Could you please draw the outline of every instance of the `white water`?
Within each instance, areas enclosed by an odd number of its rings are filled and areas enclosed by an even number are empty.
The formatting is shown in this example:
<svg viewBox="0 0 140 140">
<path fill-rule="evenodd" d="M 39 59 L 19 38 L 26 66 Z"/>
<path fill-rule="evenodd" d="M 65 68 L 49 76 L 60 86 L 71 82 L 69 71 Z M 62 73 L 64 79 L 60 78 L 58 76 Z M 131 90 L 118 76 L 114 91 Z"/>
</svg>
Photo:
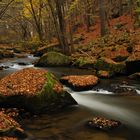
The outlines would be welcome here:
<svg viewBox="0 0 140 140">
<path fill-rule="evenodd" d="M 18 70 L 20 70 L 24 68 L 29 68 L 35 66 L 33 65 L 28 65 L 24 66 L 16 64 L 12 64 L 14 65 L 10 66 L 10 68 Z"/>
<path fill-rule="evenodd" d="M 136 89 L 136 91 L 140 96 L 140 90 Z"/>
<path fill-rule="evenodd" d="M 103 98 L 104 100 L 104 97 L 100 100 L 100 98 L 95 98 L 99 95 L 96 94 L 104 94 L 103 96 L 106 94 L 113 94 L 113 93 L 106 90 L 99 89 L 101 90 L 97 91 L 92 91 L 92 90 L 81 92 L 75 92 L 70 89 L 66 87 L 65 88 L 72 96 L 78 103 L 78 104 L 86 107 L 93 111 L 95 111 L 95 110 L 105 114 L 113 119 L 114 118 L 122 121 L 122 123 L 128 124 L 132 126 L 137 127 L 139 130 L 140 128 L 140 123 L 139 125 L 140 119 L 137 113 L 132 110 L 123 106 L 117 105 L 115 105 L 109 102 L 112 100 L 112 98 L 109 98 L 102 101 Z M 114 97 L 113 100 L 117 99 L 118 100 L 116 97 Z M 139 92 L 140 94 L 140 91 L 136 91 Z"/>
<path fill-rule="evenodd" d="M 95 90 L 90 90 L 86 91 L 76 92 L 67 87 L 64 87 L 64 91 L 65 90 L 72 94 L 81 94 L 81 95 L 85 94 L 89 95 L 90 94 L 103 94 L 107 95 L 114 94 L 113 92 L 109 92 L 109 91 L 103 89 Z"/>
</svg>

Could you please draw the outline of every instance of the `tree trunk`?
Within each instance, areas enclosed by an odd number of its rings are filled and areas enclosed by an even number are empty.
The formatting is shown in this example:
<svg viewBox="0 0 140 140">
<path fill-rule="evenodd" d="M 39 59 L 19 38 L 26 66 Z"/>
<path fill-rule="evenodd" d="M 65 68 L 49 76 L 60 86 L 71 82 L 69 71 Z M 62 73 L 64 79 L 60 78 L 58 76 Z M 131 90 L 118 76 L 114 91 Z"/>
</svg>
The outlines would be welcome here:
<svg viewBox="0 0 140 140">
<path fill-rule="evenodd" d="M 69 54 L 70 52 L 68 51 L 70 51 L 66 35 L 66 28 L 65 21 L 63 15 L 63 9 L 62 5 L 63 7 L 62 0 L 55 0 L 57 14 L 59 26 L 59 31 L 60 39 L 60 43 L 62 47 L 63 51 L 65 54 Z"/>
<path fill-rule="evenodd" d="M 105 36 L 106 34 L 106 23 L 105 18 L 106 20 L 105 11 L 104 5 L 105 7 L 104 2 L 104 0 L 99 0 L 99 7 L 100 11 L 99 9 L 100 15 L 100 30 L 101 36 Z"/>
</svg>

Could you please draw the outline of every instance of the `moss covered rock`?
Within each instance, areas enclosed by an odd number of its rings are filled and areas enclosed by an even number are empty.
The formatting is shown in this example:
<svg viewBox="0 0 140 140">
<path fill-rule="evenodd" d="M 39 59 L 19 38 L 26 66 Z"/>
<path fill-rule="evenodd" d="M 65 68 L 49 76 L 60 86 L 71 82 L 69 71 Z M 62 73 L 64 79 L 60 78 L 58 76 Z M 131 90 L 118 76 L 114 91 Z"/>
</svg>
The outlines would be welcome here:
<svg viewBox="0 0 140 140">
<path fill-rule="evenodd" d="M 39 60 L 36 64 L 36 66 L 44 66 L 42 67 L 47 66 L 68 66 L 69 65 L 71 61 L 70 57 L 58 52 L 49 52 L 45 54 L 39 59 Z"/>
<path fill-rule="evenodd" d="M 125 69 L 126 67 L 124 63 L 118 63 L 114 61 L 113 60 L 108 58 L 103 57 L 99 59 L 98 59 L 95 64 L 95 66 L 94 64 L 95 69 L 100 70 L 109 71 L 113 73 L 122 73 L 120 74 L 125 73 Z"/>
<path fill-rule="evenodd" d="M 96 59 L 92 57 L 80 57 L 76 59 L 74 59 L 73 64 L 75 66 L 82 68 L 93 68 L 96 61 Z"/>
<path fill-rule="evenodd" d="M 50 111 L 56 111 L 62 108 L 67 106 L 76 104 L 75 100 L 71 97 L 71 95 L 64 91 L 63 92 L 63 87 L 57 80 L 53 75 L 45 70 L 31 68 L 27 68 L 16 72 L 7 76 L 4 78 L 0 80 L 0 106 L 3 107 L 10 107 L 23 108 L 33 113 L 46 113 Z"/>
</svg>

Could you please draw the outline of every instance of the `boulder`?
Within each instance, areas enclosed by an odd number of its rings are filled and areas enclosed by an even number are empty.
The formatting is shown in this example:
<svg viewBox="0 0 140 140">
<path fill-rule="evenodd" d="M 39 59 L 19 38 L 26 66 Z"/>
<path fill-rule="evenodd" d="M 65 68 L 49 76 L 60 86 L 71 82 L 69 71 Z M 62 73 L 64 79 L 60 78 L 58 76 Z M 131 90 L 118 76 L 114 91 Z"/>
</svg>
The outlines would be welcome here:
<svg viewBox="0 0 140 140">
<path fill-rule="evenodd" d="M 87 126 L 91 128 L 94 128 L 102 130 L 109 130 L 117 128 L 120 126 L 121 126 L 121 122 L 116 120 L 108 119 L 101 117 L 96 117 L 92 118 L 92 119 L 87 121 Z"/>
<path fill-rule="evenodd" d="M 110 78 L 115 75 L 114 74 L 113 72 L 112 72 L 101 70 L 97 72 L 98 77 L 103 78 Z"/>
<path fill-rule="evenodd" d="M 4 135 L 7 136 L 16 136 L 16 134 L 18 134 L 23 135 L 24 133 L 22 132 L 25 132 L 21 129 L 19 124 L 13 119 L 7 115 L 2 112 L 0 112 L 0 134 L 4 136 Z"/>
<path fill-rule="evenodd" d="M 11 50 L 6 50 L 4 51 L 3 52 L 3 58 L 13 58 L 14 56 L 14 52 Z"/>
<path fill-rule="evenodd" d="M 126 73 L 125 72 L 125 69 L 126 67 L 124 63 L 118 63 L 114 61 L 111 59 L 105 57 L 101 57 L 103 58 L 98 59 L 95 64 L 95 66 L 94 64 L 95 69 L 100 70 L 109 71 L 113 73 L 122 74 Z"/>
<path fill-rule="evenodd" d="M 96 59 L 92 57 L 80 57 L 78 58 L 73 60 L 73 65 L 80 68 L 93 68 L 96 61 Z"/>
<path fill-rule="evenodd" d="M 0 107 L 9 107 L 22 108 L 26 110 L 35 114 L 42 113 L 48 113 L 51 111 L 57 111 L 62 108 L 65 107 L 76 104 L 76 102 L 69 93 L 65 92 L 63 89 L 63 87 L 57 80 L 53 75 L 45 70 L 39 69 L 30 68 L 26 68 L 26 69 L 21 70 L 11 74 L 5 77 L 0 80 Z"/>
<path fill-rule="evenodd" d="M 135 73 L 129 76 L 130 79 L 139 80 L 140 80 L 140 72 L 136 72 L 138 73 Z"/>
<path fill-rule="evenodd" d="M 43 67 L 48 66 L 68 66 L 69 65 L 71 61 L 70 57 L 58 52 L 49 52 L 45 54 L 38 60 L 38 62 L 34 65 Z"/>
<path fill-rule="evenodd" d="M 93 88 L 99 81 L 98 77 L 97 77 L 93 75 L 84 75 L 80 76 L 76 75 L 71 75 L 73 76 L 65 76 L 60 79 L 61 82 L 66 85 L 71 87 L 73 90 L 78 91 L 89 90 Z"/>
<path fill-rule="evenodd" d="M 116 93 L 113 95 L 126 96 L 130 96 L 137 95 L 137 91 L 132 87 L 128 85 L 126 85 L 122 83 L 123 84 L 111 84 L 111 86 L 112 92 Z"/>
</svg>

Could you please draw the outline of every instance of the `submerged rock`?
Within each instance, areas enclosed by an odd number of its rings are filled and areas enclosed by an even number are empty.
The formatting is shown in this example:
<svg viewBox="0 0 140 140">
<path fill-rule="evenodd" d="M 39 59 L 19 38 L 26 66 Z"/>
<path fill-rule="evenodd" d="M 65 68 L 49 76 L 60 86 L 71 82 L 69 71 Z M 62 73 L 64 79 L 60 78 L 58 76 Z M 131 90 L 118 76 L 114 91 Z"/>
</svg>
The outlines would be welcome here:
<svg viewBox="0 0 140 140">
<path fill-rule="evenodd" d="M 93 86 L 95 86 L 99 81 L 98 77 L 97 77 L 93 75 L 81 75 L 83 76 L 77 75 L 74 75 L 70 76 L 65 76 L 60 79 L 60 81 L 64 84 L 68 85 L 69 86 L 74 90 L 78 91 L 89 90 L 93 88 Z"/>
<path fill-rule="evenodd" d="M 87 126 L 91 128 L 96 128 L 102 130 L 109 130 L 117 128 L 120 126 L 121 126 L 121 122 L 120 121 L 109 119 L 111 120 L 101 117 L 95 117 L 91 119 L 92 120 L 87 121 Z"/>
<path fill-rule="evenodd" d="M 16 136 L 17 133 L 18 135 L 19 137 L 19 135 L 23 137 L 23 134 L 25 138 L 25 136 L 24 132 L 20 127 L 20 126 L 17 122 L 7 115 L 2 112 L 0 112 L 0 134 L 4 136 Z"/>
<path fill-rule="evenodd" d="M 63 87 L 57 80 L 53 75 L 45 70 L 39 69 L 30 68 L 26 68 L 26 69 L 21 70 L 11 74 L 7 76 L 0 80 L 0 107 L 10 107 L 23 108 L 28 111 L 34 113 L 46 113 L 50 111 L 56 111 L 64 107 L 65 107 L 76 104 L 76 102 L 69 93 L 65 92 L 63 89 Z"/>
<path fill-rule="evenodd" d="M 68 66 L 70 63 L 71 62 L 70 57 L 58 52 L 49 52 L 45 54 L 39 59 L 39 60 L 36 64 L 36 66 L 43 66 L 41 67 L 50 66 Z"/>
</svg>

